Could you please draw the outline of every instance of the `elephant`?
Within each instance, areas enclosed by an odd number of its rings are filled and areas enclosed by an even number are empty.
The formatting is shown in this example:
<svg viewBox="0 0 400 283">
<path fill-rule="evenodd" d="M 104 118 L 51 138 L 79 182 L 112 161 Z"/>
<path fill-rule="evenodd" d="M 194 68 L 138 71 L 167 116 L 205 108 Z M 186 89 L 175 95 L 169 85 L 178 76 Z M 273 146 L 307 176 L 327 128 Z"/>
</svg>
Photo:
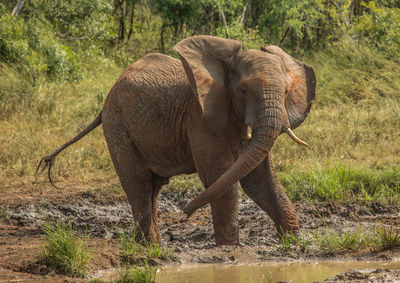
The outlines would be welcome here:
<svg viewBox="0 0 400 283">
<path fill-rule="evenodd" d="M 267 46 L 257 50 L 252 49 L 244 50 L 240 41 L 205 35 L 200 35 L 184 39 L 173 46 L 180 60 L 158 53 L 148 54 L 129 66 L 111 89 L 99 114 L 82 132 L 40 161 L 37 169 L 48 167 L 48 176 L 52 184 L 50 172 L 55 157 L 64 149 L 77 141 L 101 124 L 114 167 L 132 210 L 133 216 L 147 241 L 160 242 L 160 235 L 158 227 L 157 200 L 161 187 L 169 182 L 169 178 L 176 175 L 197 173 L 205 189 L 185 207 L 184 211 L 188 217 L 199 208 L 210 202 L 216 245 L 236 245 L 240 242 L 237 219 L 238 199 L 237 187 L 239 182 L 247 195 L 271 217 L 279 233 L 299 233 L 298 219 L 294 207 L 279 182 L 271 165 L 270 151 L 280 133 L 287 133 L 296 143 L 308 145 L 294 135 L 292 130 L 299 126 L 307 116 L 315 96 L 316 79 L 313 68 L 295 59 L 276 46 Z"/>
</svg>

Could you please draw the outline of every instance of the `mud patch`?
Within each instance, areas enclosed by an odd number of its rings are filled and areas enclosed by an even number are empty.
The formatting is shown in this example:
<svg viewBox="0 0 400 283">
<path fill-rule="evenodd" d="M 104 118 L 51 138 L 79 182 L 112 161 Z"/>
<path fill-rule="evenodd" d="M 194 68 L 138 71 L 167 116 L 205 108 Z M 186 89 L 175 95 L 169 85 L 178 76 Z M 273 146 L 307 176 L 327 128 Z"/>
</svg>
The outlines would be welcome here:
<svg viewBox="0 0 400 283">
<path fill-rule="evenodd" d="M 337 275 L 333 278 L 330 278 L 324 281 L 324 283 L 343 282 L 400 282 L 400 270 L 396 270 L 384 269 L 379 268 L 372 270 L 352 270 L 341 273 Z"/>
<path fill-rule="evenodd" d="M 64 223 L 69 221 L 75 224 L 78 230 L 87 231 L 91 237 L 110 239 L 114 236 L 117 226 L 126 229 L 131 226 L 133 220 L 129 206 L 125 203 L 112 205 L 100 205 L 88 203 L 76 205 L 72 204 L 62 204 L 52 201 L 44 201 L 40 203 L 22 204 L 9 208 L 8 219 L 9 223 L 17 226 L 32 227 L 40 228 L 43 222 L 60 222 Z"/>
<path fill-rule="evenodd" d="M 73 222 L 79 230 L 87 232 L 96 251 L 96 256 L 92 261 L 92 272 L 103 269 L 113 268 L 120 263 L 118 245 L 116 238 L 121 231 L 127 232 L 131 229 L 133 220 L 130 208 L 125 198 L 119 194 L 109 195 L 109 192 L 93 191 L 83 191 L 63 197 L 59 195 L 41 195 L 31 198 L 27 201 L 21 201 L 21 197 L 11 198 L 9 194 L 6 202 L 0 202 L 3 207 L 7 205 L 0 219 L 0 252 L 10 252 L 10 255 L 0 259 L 0 267 L 19 272 L 34 273 L 27 267 L 31 266 L 40 271 L 35 264 L 37 254 L 32 251 L 40 250 L 41 236 L 41 225 L 45 222 Z M 250 263 L 270 261 L 287 261 L 311 259 L 327 259 L 386 260 L 399 257 L 398 250 L 390 250 L 378 253 L 374 252 L 359 253 L 355 252 L 309 253 L 295 249 L 285 250 L 281 248 L 273 222 L 252 200 L 245 198 L 239 200 L 238 215 L 240 234 L 240 246 L 215 246 L 211 215 L 209 206 L 200 209 L 187 221 L 181 209 L 193 196 L 187 195 L 183 198 L 172 193 L 163 191 L 160 196 L 158 205 L 160 230 L 162 239 L 162 246 L 173 247 L 178 261 L 182 263 Z M 339 232 L 353 230 L 360 226 L 370 229 L 378 223 L 398 228 L 400 224 L 400 207 L 383 205 L 378 203 L 368 205 L 328 203 L 294 203 L 302 231 L 311 233 L 328 228 Z M 27 256 L 20 261 L 17 256 L 24 248 Z M 36 243 L 30 249 L 26 249 L 26 243 Z"/>
</svg>

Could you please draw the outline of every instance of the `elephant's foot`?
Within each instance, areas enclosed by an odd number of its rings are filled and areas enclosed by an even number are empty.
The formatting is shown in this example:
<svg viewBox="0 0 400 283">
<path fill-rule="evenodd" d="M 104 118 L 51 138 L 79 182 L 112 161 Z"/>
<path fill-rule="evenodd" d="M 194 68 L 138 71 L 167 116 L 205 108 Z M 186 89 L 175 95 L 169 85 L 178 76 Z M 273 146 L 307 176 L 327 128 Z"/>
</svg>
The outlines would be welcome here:
<svg viewBox="0 0 400 283">
<path fill-rule="evenodd" d="M 152 225 L 149 230 L 148 225 L 143 225 L 141 226 L 142 223 L 138 223 L 136 229 L 135 240 L 138 242 L 155 243 L 159 243 L 160 241 L 160 234 L 158 228 L 159 227 L 155 227 Z"/>
<path fill-rule="evenodd" d="M 232 186 L 232 188 L 218 199 L 211 204 L 216 245 L 239 245 L 239 232 L 237 216 L 237 190 L 236 186 Z"/>
<path fill-rule="evenodd" d="M 160 243 L 160 235 L 158 231 L 155 231 L 154 230 L 150 231 L 150 232 L 146 238 L 147 241 L 153 243 Z"/>
<path fill-rule="evenodd" d="M 278 221 L 275 222 L 276 228 L 279 235 L 282 236 L 285 234 L 292 234 L 296 235 L 298 234 L 300 229 L 299 226 L 297 216 L 298 215 L 294 214 L 289 217 L 284 217 Z"/>
<path fill-rule="evenodd" d="M 229 232 L 231 233 L 223 233 L 219 232 L 218 234 L 216 231 L 215 236 L 215 241 L 217 246 L 224 245 L 239 245 L 239 238 L 238 231 L 237 229 L 234 231 Z"/>
</svg>

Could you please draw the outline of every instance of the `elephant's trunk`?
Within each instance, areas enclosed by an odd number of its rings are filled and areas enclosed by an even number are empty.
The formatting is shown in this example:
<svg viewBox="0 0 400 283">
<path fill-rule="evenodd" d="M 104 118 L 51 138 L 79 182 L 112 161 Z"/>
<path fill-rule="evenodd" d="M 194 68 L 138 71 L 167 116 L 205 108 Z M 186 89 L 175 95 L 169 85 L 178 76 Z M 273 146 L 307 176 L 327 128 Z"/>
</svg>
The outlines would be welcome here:
<svg viewBox="0 0 400 283">
<path fill-rule="evenodd" d="M 196 210 L 206 204 L 218 198 L 223 194 L 234 184 L 246 176 L 262 162 L 270 151 L 283 126 L 284 122 L 283 116 L 284 112 L 283 100 L 283 89 L 276 86 L 268 86 L 257 93 L 256 101 L 256 125 L 253 132 L 251 141 L 246 151 L 241 154 L 235 163 L 213 184 L 187 205 L 184 210 L 188 217 Z"/>
</svg>

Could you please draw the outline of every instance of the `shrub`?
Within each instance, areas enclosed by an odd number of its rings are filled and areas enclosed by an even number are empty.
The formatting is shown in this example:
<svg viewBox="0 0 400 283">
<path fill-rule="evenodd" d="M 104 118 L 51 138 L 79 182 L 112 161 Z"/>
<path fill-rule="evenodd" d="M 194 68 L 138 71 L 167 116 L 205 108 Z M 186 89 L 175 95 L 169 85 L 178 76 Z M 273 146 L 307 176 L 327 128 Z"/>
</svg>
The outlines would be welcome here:
<svg viewBox="0 0 400 283">
<path fill-rule="evenodd" d="M 13 65 L 30 80 L 33 85 L 37 84 L 39 79 L 43 76 L 53 79 L 59 79 L 76 80 L 80 78 L 75 53 L 65 45 L 59 43 L 54 37 L 49 24 L 38 20 L 34 18 L 28 19 L 27 21 L 20 17 L 15 17 L 8 13 L 5 13 L 0 16 L 0 61 Z"/>
</svg>

